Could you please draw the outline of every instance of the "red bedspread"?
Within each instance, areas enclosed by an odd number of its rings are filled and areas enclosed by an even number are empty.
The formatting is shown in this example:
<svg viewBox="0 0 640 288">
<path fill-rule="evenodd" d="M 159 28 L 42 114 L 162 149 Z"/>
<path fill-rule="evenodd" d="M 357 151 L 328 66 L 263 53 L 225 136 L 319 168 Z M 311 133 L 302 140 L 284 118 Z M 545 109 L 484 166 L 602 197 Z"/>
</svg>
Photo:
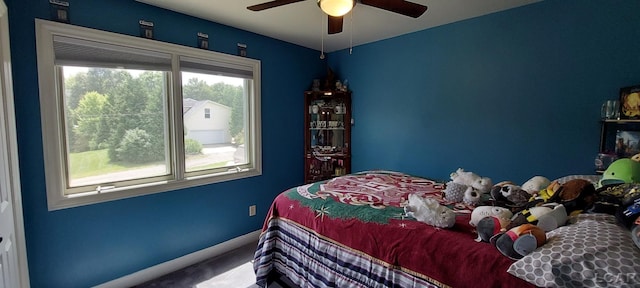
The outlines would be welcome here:
<svg viewBox="0 0 640 288">
<path fill-rule="evenodd" d="M 305 227 L 323 239 L 362 254 L 391 269 L 401 269 L 405 272 L 425 280 L 437 286 L 468 287 L 532 287 L 530 284 L 507 273 L 507 268 L 514 262 L 497 251 L 491 244 L 474 241 L 477 235 L 469 223 L 471 207 L 458 204 L 446 203 L 442 197 L 443 185 L 430 180 L 397 173 L 371 172 L 340 177 L 323 184 L 319 183 L 297 187 L 284 192 L 275 199 L 265 222 L 264 230 L 266 231 L 272 219 L 286 220 Z M 408 195 L 413 193 L 434 198 L 453 208 L 457 215 L 455 227 L 448 229 L 439 229 L 405 216 L 403 209 Z"/>
</svg>

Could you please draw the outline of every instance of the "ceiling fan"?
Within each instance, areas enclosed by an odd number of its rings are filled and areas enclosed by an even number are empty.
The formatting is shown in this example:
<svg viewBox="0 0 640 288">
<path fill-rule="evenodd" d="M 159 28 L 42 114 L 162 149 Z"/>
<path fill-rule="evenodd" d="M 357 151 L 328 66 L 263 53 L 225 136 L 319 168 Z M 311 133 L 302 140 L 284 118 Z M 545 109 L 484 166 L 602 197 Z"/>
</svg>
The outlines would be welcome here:
<svg viewBox="0 0 640 288">
<path fill-rule="evenodd" d="M 317 0 L 318 5 L 328 16 L 328 34 L 336 34 L 342 32 L 343 28 L 343 16 L 346 14 L 355 6 L 356 2 L 396 13 L 414 18 L 418 18 L 427 10 L 426 6 L 403 0 L 321 0 Z M 255 5 L 253 5 L 246 8 L 252 11 L 260 11 L 285 5 L 297 2 L 306 1 L 304 0 L 275 0 Z"/>
</svg>

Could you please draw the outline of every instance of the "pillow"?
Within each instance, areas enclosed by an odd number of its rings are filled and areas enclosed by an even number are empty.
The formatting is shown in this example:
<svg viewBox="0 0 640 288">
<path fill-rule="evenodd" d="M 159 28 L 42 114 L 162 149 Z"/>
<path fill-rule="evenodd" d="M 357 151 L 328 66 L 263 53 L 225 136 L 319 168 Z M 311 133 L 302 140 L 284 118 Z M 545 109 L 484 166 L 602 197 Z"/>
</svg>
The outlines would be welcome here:
<svg viewBox="0 0 640 288">
<path fill-rule="evenodd" d="M 559 184 L 563 184 L 567 182 L 568 181 L 575 179 L 583 179 L 591 182 L 596 188 L 599 182 L 602 177 L 602 175 L 568 175 L 563 177 L 555 179 L 556 182 L 557 180 Z"/>
<path fill-rule="evenodd" d="M 618 225 L 614 216 L 606 214 L 579 214 L 575 219 L 575 223 L 560 227 L 547 233 L 547 243 L 514 263 L 508 269 L 509 273 L 535 285 L 542 287 L 634 287 L 640 280 L 640 265 L 637 261 L 640 257 L 640 249 L 634 245 L 630 231 Z"/>
</svg>

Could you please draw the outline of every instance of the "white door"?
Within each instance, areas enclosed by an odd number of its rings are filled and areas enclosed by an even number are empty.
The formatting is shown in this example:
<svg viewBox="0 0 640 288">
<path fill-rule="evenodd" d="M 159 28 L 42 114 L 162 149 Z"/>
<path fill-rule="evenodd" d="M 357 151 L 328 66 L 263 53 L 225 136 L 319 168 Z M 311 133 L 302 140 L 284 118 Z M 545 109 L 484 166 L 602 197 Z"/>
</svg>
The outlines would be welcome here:
<svg viewBox="0 0 640 288">
<path fill-rule="evenodd" d="M 0 288 L 9 288 L 18 287 L 19 274 L 18 272 L 17 251 L 15 248 L 15 232 L 13 212 L 12 195 L 9 178 L 10 179 L 9 173 L 6 137 L 0 137 L 0 166 Z M 0 123 L 4 129 L 4 119 L 0 119 Z M 0 116 L 4 116 L 2 109 L 0 109 Z"/>
<path fill-rule="evenodd" d="M 20 201 L 20 189 L 18 171 L 13 99 L 12 82 L 11 76 L 7 11 L 4 1 L 0 0 L 0 126 L 0 288 L 28 287 L 28 279 L 26 275 L 26 255 L 23 244 L 24 240 L 23 227 L 16 227 L 18 222 L 22 226 L 22 213 Z"/>
</svg>

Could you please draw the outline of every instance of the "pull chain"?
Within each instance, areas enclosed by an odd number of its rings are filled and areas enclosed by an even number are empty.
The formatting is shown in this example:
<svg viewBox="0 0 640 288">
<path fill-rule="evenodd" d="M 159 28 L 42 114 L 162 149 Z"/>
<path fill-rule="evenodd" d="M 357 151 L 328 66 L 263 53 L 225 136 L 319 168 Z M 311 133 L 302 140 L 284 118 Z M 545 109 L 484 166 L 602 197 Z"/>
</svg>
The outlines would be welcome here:
<svg viewBox="0 0 640 288">
<path fill-rule="evenodd" d="M 350 45 L 349 52 L 350 56 L 352 54 L 353 46 L 353 17 L 354 11 L 352 11 L 356 9 L 352 9 L 350 12 Z"/>
<path fill-rule="evenodd" d="M 323 27 L 327 25 L 324 25 L 324 19 L 328 17 L 325 17 L 324 13 L 320 13 L 321 17 L 321 52 L 320 59 L 325 59 L 324 50 L 324 29 Z"/>
</svg>

